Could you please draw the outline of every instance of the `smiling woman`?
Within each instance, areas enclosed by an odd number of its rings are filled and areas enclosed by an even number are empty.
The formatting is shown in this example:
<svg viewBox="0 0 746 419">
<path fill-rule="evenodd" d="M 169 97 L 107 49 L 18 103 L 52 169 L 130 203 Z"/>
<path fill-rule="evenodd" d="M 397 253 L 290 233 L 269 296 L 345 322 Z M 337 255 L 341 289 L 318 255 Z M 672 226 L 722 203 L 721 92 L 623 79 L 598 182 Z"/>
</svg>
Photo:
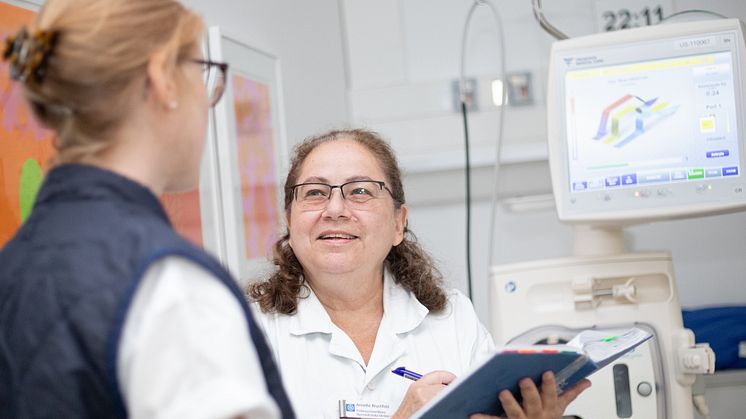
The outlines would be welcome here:
<svg viewBox="0 0 746 419">
<path fill-rule="evenodd" d="M 459 373 L 492 348 L 492 339 L 478 320 L 468 299 L 458 292 L 444 290 L 442 277 L 407 225 L 407 211 L 399 167 L 390 146 L 375 133 L 363 130 L 347 130 L 332 132 L 306 140 L 296 148 L 285 186 L 285 213 L 288 231 L 275 245 L 274 263 L 279 270 L 266 281 L 253 284 L 249 291 L 262 313 L 260 317 L 282 369 L 283 378 L 297 411 L 308 418 L 339 418 L 344 412 L 339 412 L 340 400 L 365 406 L 378 406 L 380 417 L 406 417 L 454 377 L 451 373 L 441 371 L 427 375 L 407 392 L 409 382 L 386 372 L 402 362 L 422 371 L 447 370 Z M 320 384 L 319 377 L 335 377 Z"/>
<path fill-rule="evenodd" d="M 296 147 L 284 188 L 284 208 L 289 228 L 287 233 L 274 244 L 274 263 L 280 269 L 266 281 L 253 284 L 250 289 L 251 297 L 258 301 L 263 311 L 292 314 L 296 312 L 299 299 L 308 286 L 304 278 L 308 275 L 295 252 L 291 242 L 291 230 L 301 227 L 291 221 L 292 215 L 308 210 L 334 209 L 338 202 L 333 199 L 334 185 L 325 184 L 333 177 L 340 178 L 340 194 L 348 207 L 358 207 L 353 199 L 344 199 L 352 195 L 351 181 L 371 181 L 380 185 L 375 198 L 359 207 L 363 214 L 370 212 L 384 202 L 390 204 L 384 208 L 392 224 L 395 211 L 399 211 L 402 237 L 397 245 L 388 244 L 380 258 L 378 270 L 388 269 L 398 283 L 416 295 L 417 299 L 430 310 L 437 312 L 446 306 L 446 295 L 441 286 L 442 276 L 427 253 L 421 248 L 415 236 L 406 226 L 406 205 L 400 170 L 395 155 L 389 145 L 374 132 L 362 130 L 345 130 L 332 132 L 308 139 Z M 326 196 L 323 200 L 314 198 L 315 203 L 309 205 L 307 194 Z M 327 191 L 304 187 L 312 184 L 321 187 Z M 349 178 L 340 175 L 340 171 L 346 169 L 349 173 Z M 317 165 L 320 171 L 312 172 Z M 389 193 L 380 194 L 384 189 Z"/>
<path fill-rule="evenodd" d="M 355 411 L 357 417 L 382 417 L 407 418 L 431 399 L 459 374 L 463 373 L 489 353 L 493 347 L 492 338 L 478 319 L 470 301 L 458 291 L 444 289 L 441 275 L 407 227 L 407 211 L 399 166 L 390 146 L 375 133 L 363 130 L 346 130 L 332 132 L 306 140 L 296 148 L 284 189 L 287 232 L 275 245 L 274 263 L 279 269 L 267 281 L 253 284 L 248 291 L 258 307 L 259 317 L 278 360 L 290 399 L 300 416 L 312 419 L 349 417 L 348 412 Z M 559 418 L 570 397 L 560 399 L 550 391 L 539 392 L 531 381 L 522 395 L 527 402 L 522 409 L 513 398 L 509 418 Z M 400 366 L 427 373 L 413 383 L 389 372 Z M 554 391 L 554 386 L 545 382 L 543 386 Z"/>
</svg>

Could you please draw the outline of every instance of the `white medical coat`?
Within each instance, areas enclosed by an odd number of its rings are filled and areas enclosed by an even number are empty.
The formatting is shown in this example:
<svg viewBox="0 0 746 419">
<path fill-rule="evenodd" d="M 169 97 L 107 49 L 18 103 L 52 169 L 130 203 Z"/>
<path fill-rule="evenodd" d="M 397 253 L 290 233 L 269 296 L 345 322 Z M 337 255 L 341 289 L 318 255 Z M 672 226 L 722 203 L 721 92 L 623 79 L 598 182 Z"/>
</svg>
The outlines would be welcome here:
<svg viewBox="0 0 746 419">
<path fill-rule="evenodd" d="M 279 418 L 279 410 L 267 389 L 259 358 L 250 338 L 247 321 L 238 302 L 226 287 L 199 265 L 179 257 L 166 257 L 149 268 L 136 292 L 125 322 L 117 359 L 117 368 L 119 385 L 128 410 L 128 417 L 134 419 L 212 419 L 233 418 L 270 419 Z"/>
<path fill-rule="evenodd" d="M 487 355 L 494 346 L 492 338 L 477 317 L 470 300 L 456 290 L 448 291 L 448 307 L 440 314 L 431 314 L 411 293 L 395 283 L 387 272 L 384 279 L 384 313 L 368 365 L 364 361 L 351 339 L 334 324 L 313 292 L 306 298 L 299 300 L 297 315 L 262 313 L 258 306 L 254 305 L 258 320 L 263 325 L 279 366 L 285 386 L 298 418 L 339 418 L 339 400 L 389 405 L 389 416 L 397 410 L 412 381 L 394 374 L 390 371 L 401 366 L 422 374 L 438 370 L 447 370 L 458 376 Z"/>
</svg>

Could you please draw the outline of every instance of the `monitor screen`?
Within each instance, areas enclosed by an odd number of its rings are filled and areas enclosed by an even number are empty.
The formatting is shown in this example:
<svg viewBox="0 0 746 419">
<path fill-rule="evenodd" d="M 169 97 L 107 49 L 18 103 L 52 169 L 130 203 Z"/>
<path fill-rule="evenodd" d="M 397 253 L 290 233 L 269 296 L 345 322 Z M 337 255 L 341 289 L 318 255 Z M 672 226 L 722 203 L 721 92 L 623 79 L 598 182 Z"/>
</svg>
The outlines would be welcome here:
<svg viewBox="0 0 746 419">
<path fill-rule="evenodd" d="M 550 155 L 554 191 L 561 219 L 572 221 L 629 221 L 696 215 L 743 208 L 746 204 L 744 171 L 743 59 L 744 38 L 740 23 L 736 19 L 660 26 L 558 42 L 553 46 L 549 87 Z"/>
</svg>

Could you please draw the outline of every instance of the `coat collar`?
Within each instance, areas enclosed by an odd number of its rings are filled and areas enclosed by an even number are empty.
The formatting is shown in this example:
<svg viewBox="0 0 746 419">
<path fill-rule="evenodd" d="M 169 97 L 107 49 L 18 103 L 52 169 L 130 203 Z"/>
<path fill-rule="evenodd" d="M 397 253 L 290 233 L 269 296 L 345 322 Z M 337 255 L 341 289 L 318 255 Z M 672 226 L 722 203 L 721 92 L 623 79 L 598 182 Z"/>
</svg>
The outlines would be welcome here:
<svg viewBox="0 0 746 419">
<path fill-rule="evenodd" d="M 386 271 L 384 275 L 384 287 L 383 294 L 384 314 L 381 324 L 381 328 L 387 327 L 390 331 L 396 334 L 408 333 L 418 327 L 429 313 L 428 309 L 418 301 L 414 294 L 395 282 L 390 273 Z M 328 314 L 313 291 L 309 289 L 309 296 L 299 299 L 297 315 L 291 316 L 290 323 L 290 333 L 297 336 L 315 333 L 333 333 L 337 328 L 332 322 Z"/>
<path fill-rule="evenodd" d="M 168 217 L 157 197 L 146 187 L 134 181 L 116 173 L 96 166 L 81 164 L 64 164 L 53 168 L 48 174 L 38 193 L 35 205 L 42 206 L 48 202 L 60 200 L 109 200 L 120 204 L 139 208 L 152 213 L 169 224 Z"/>
</svg>

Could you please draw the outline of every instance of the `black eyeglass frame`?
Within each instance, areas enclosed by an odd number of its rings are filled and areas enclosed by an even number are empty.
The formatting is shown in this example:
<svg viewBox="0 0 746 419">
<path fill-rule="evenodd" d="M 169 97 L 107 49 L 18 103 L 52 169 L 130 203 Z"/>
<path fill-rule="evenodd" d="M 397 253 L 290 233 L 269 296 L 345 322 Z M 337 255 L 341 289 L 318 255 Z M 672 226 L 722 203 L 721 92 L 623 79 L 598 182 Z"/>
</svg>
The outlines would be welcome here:
<svg viewBox="0 0 746 419">
<path fill-rule="evenodd" d="M 224 62 L 217 62 L 208 60 L 198 59 L 189 59 L 190 62 L 199 64 L 208 67 L 208 70 L 216 66 L 220 70 L 223 82 L 219 92 L 215 98 L 211 98 L 210 106 L 213 107 L 219 102 L 223 95 L 226 89 L 227 81 L 227 75 L 229 67 L 229 64 Z"/>
<path fill-rule="evenodd" d="M 387 187 L 384 181 L 380 181 L 368 179 L 359 179 L 357 180 L 353 180 L 337 185 L 332 185 L 320 182 L 310 182 L 302 183 L 291 186 L 291 190 L 293 195 L 293 199 L 297 201 L 297 188 L 302 186 L 311 185 L 321 185 L 329 187 L 329 194 L 326 200 L 331 200 L 332 194 L 334 189 L 337 188 L 339 189 L 343 199 L 347 200 L 343 191 L 343 187 L 349 184 L 363 182 L 368 182 L 376 184 L 379 186 L 380 190 L 387 190 L 393 199 L 393 194 L 391 190 Z"/>
</svg>

